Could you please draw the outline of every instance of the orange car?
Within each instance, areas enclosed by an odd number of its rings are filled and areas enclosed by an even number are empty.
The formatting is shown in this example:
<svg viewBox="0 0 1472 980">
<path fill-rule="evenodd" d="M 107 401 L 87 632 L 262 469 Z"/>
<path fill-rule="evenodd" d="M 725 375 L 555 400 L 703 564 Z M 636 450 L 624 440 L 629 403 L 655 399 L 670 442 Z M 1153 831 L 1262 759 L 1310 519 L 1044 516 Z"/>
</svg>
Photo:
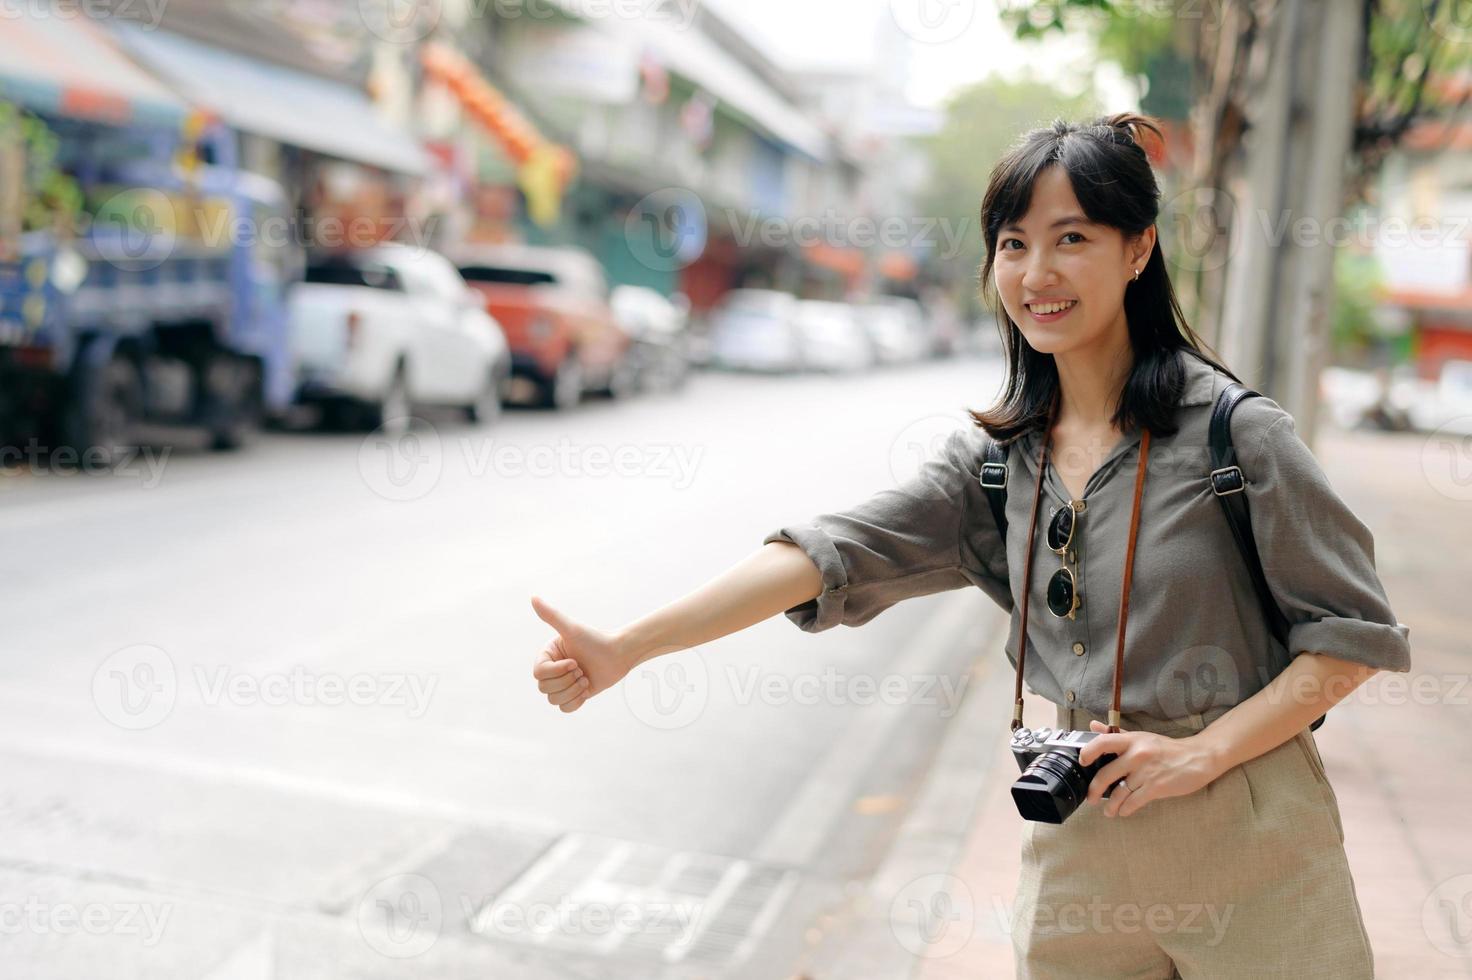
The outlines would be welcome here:
<svg viewBox="0 0 1472 980">
<path fill-rule="evenodd" d="M 466 282 L 484 297 L 486 308 L 502 326 L 511 351 L 513 376 L 527 378 L 536 385 L 541 405 L 562 409 L 578 404 L 585 392 L 600 392 L 619 399 L 629 395 L 636 385 L 636 367 L 629 353 L 633 338 L 620 327 L 609 304 L 609 290 L 602 266 L 592 254 L 580 248 L 513 245 L 468 246 L 450 254 Z"/>
</svg>

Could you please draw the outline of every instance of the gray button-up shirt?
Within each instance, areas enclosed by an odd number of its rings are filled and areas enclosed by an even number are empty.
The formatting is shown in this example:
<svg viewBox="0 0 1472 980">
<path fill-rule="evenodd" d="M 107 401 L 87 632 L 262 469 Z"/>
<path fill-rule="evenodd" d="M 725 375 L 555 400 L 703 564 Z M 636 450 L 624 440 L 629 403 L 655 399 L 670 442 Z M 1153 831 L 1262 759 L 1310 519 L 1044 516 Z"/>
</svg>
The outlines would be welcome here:
<svg viewBox="0 0 1472 980">
<path fill-rule="evenodd" d="M 1232 439 L 1244 474 L 1253 531 L 1272 593 L 1290 625 L 1287 649 L 1274 638 L 1209 478 L 1208 425 L 1216 395 L 1232 380 L 1196 356 L 1182 354 L 1187 377 L 1173 437 L 1152 436 L 1142 501 L 1125 648 L 1122 709 L 1170 720 L 1196 714 L 1214 717 L 1260 690 L 1300 652 L 1319 652 L 1394 672 L 1410 670 L 1409 629 L 1394 617 L 1375 569 L 1372 534 L 1335 493 L 1287 411 L 1267 396 L 1238 404 L 1231 419 Z M 1014 668 L 1021 627 L 1020 600 L 1041 432 L 1028 433 L 1012 445 L 1008 460 L 1007 540 L 1003 543 L 978 477 L 989 436 L 971 424 L 955 432 L 914 477 L 853 507 L 771 532 L 763 542 L 786 540 L 801 547 L 822 573 L 822 594 L 785 612 L 805 632 L 862 625 L 901 599 L 975 585 L 1012 615 L 1005 653 Z M 1056 703 L 1104 716 L 1111 705 L 1120 590 L 1141 436 L 1135 428 L 1124 435 L 1085 485 L 1074 537 L 1081 606 L 1073 620 L 1053 616 L 1046 603 L 1047 582 L 1063 560 L 1045 545 L 1047 520 L 1070 495 L 1049 464 L 1036 535 L 1024 681 L 1034 692 Z"/>
</svg>

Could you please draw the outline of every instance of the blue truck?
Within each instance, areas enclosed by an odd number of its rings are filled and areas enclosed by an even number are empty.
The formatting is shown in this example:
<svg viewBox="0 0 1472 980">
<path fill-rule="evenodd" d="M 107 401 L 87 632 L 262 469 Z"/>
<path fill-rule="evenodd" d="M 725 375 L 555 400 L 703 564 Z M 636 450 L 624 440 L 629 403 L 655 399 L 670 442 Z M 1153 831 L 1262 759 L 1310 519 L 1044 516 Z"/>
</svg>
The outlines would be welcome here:
<svg viewBox="0 0 1472 980">
<path fill-rule="evenodd" d="M 27 111 L 24 118 L 47 126 L 59 171 L 78 188 L 82 205 L 72 220 L 10 234 L 0 246 L 0 445 L 65 446 L 105 466 L 140 444 L 168 444 L 187 430 L 203 435 L 213 448 L 235 448 L 248 441 L 266 416 L 284 412 L 292 395 L 284 291 L 301 267 L 301 252 L 292 242 L 288 202 L 279 184 L 237 166 L 234 134 L 216 122 L 193 134 L 176 127 L 112 125 Z M 2 197 L 23 203 L 34 188 L 12 188 Z M 9 180 L 26 169 L 12 165 Z"/>
</svg>

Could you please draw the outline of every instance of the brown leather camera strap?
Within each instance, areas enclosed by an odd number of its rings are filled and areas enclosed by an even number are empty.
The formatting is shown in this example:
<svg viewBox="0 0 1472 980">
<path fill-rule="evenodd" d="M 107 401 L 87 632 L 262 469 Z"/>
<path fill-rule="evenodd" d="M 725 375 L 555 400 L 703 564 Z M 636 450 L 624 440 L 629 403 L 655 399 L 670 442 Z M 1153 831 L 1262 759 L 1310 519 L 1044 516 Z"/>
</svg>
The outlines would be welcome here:
<svg viewBox="0 0 1472 980">
<path fill-rule="evenodd" d="M 1127 547 L 1122 578 L 1113 682 L 1112 707 L 1109 713 L 1109 730 L 1117 733 L 1120 729 L 1124 651 L 1133 565 L 1151 432 L 1146 428 L 1142 434 L 1139 453 Z M 1053 425 L 1058 411 L 1058 399 L 1055 398 L 1039 453 L 1038 472 L 1028 534 L 1028 548 L 1025 561 L 1024 586 L 1021 608 L 1022 625 L 1021 636 L 1016 656 L 1016 671 L 1013 718 L 1011 724 L 1013 730 L 1022 726 L 1024 661 L 1027 643 L 1027 629 L 1037 524 L 1041 501 L 1043 480 L 1047 465 Z M 1075 581 L 1075 589 L 1080 589 L 1081 583 Z"/>
</svg>

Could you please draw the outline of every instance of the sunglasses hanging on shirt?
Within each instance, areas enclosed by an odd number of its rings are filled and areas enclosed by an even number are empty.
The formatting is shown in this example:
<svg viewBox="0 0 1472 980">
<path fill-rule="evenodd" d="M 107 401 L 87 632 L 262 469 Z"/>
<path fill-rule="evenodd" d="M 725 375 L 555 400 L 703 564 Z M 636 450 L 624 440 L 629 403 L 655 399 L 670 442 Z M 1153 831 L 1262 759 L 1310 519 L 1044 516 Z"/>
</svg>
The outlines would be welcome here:
<svg viewBox="0 0 1472 980">
<path fill-rule="evenodd" d="M 1081 608 L 1082 598 L 1077 586 L 1077 577 L 1074 570 L 1077 566 L 1077 552 L 1072 547 L 1078 520 L 1075 502 L 1071 500 L 1065 506 L 1056 509 L 1049 524 L 1046 536 L 1049 549 L 1060 555 L 1064 563 L 1050 579 L 1047 590 L 1047 601 L 1050 612 L 1057 618 L 1075 619 L 1077 610 Z"/>
</svg>

